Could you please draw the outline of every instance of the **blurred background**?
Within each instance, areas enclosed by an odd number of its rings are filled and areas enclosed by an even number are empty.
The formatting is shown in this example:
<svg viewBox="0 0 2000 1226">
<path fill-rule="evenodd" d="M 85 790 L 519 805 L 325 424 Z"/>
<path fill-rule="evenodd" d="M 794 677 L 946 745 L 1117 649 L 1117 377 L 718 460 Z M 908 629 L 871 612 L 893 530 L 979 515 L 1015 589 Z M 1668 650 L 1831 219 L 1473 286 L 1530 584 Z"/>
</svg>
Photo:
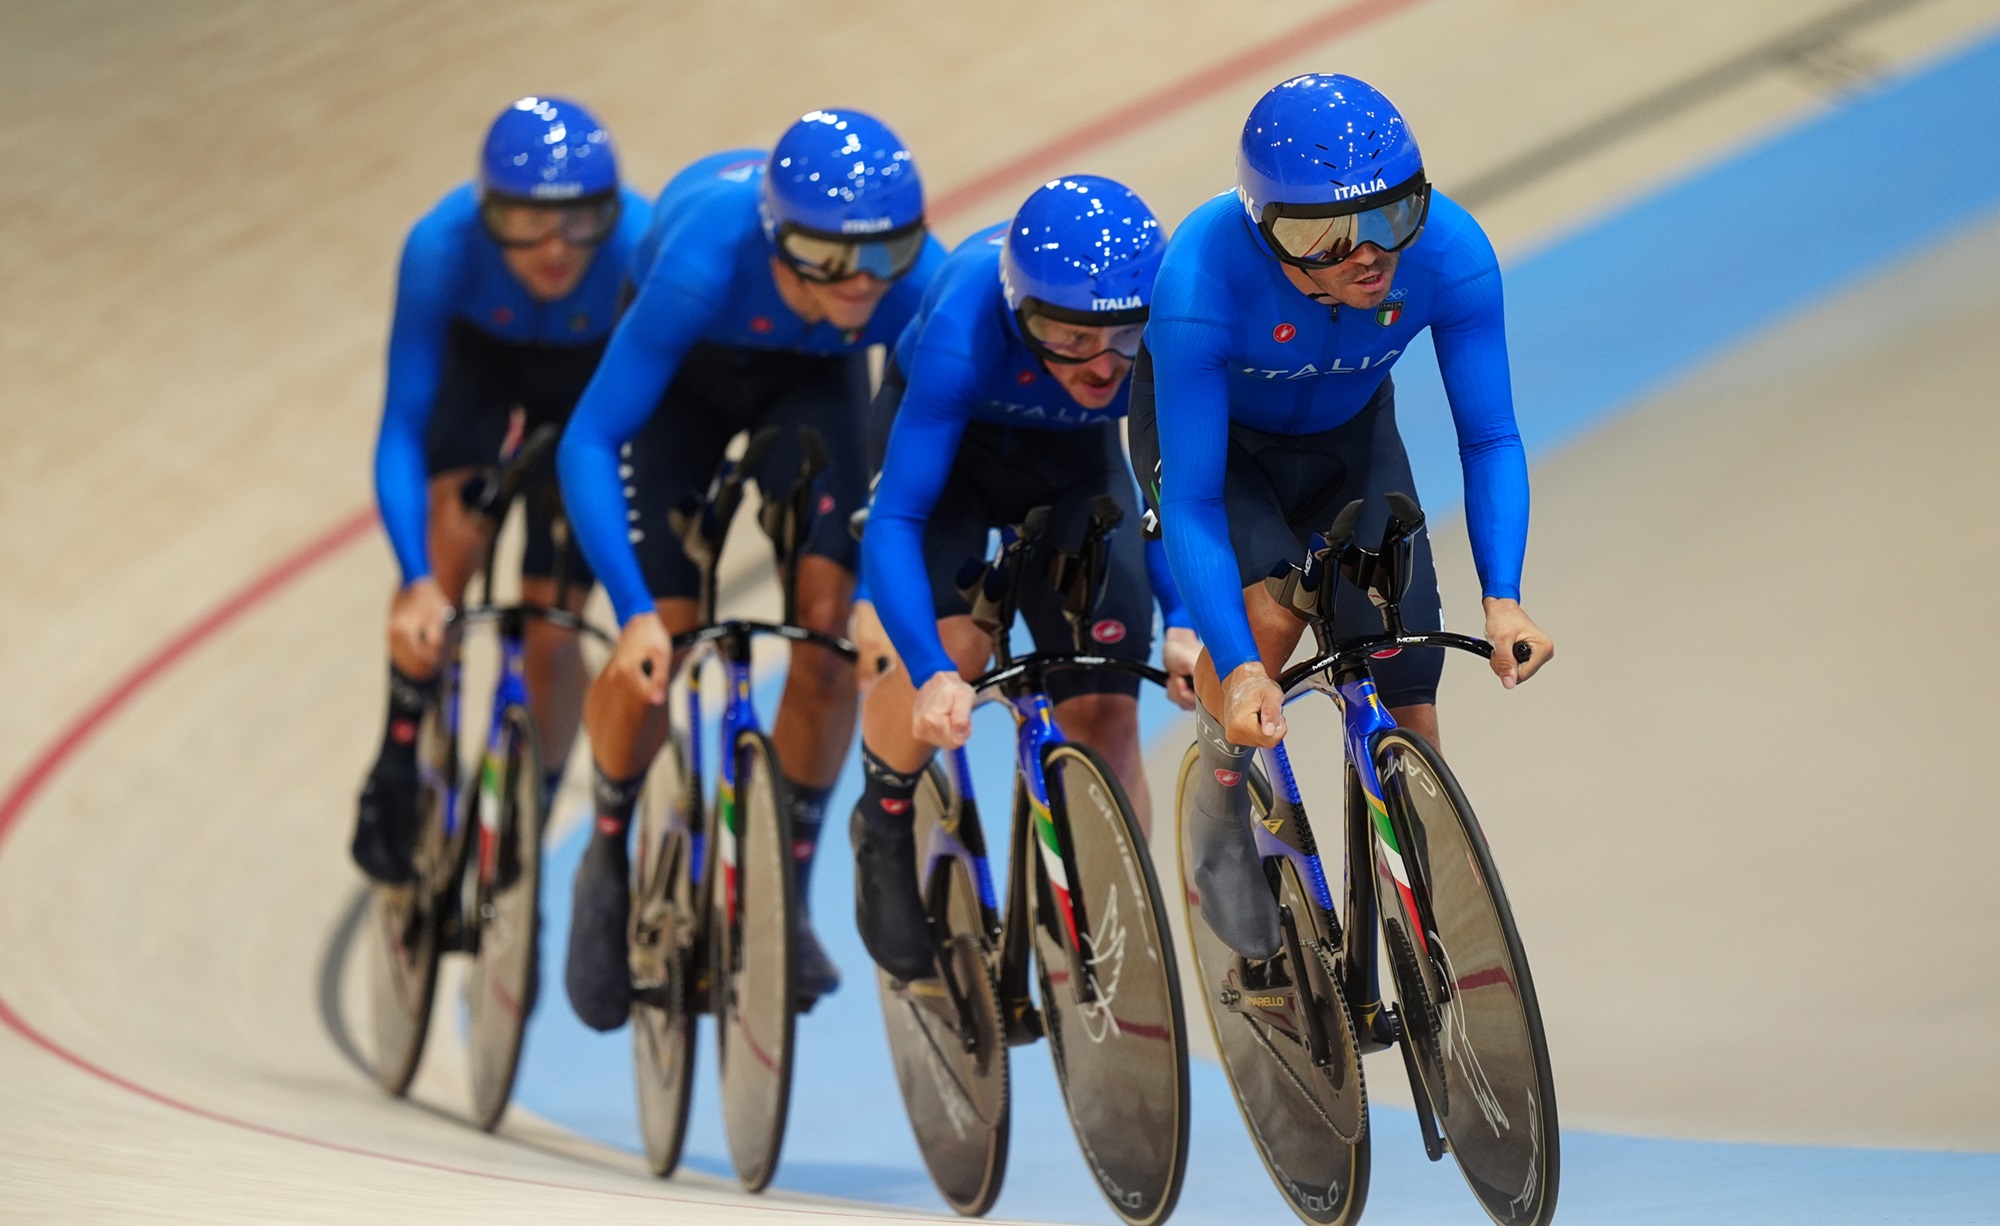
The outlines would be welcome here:
<svg viewBox="0 0 2000 1226">
<path fill-rule="evenodd" d="M 1851 1222 L 2000 1220 L 2000 907 L 2000 817 L 1985 778 L 1995 715 L 2000 488 L 1991 478 L 2000 321 L 2000 0 L 1417 0 L 719 4 L 4 1 L 0 2 L 0 653 L 0 1220 L 462 1221 L 947 1213 L 925 1178 L 895 1093 L 837 836 L 815 886 L 848 987 L 802 1023 L 793 1120 L 775 1192 L 737 1196 L 705 1079 L 686 1175 L 654 1182 L 634 1154 L 628 1038 L 584 1032 L 549 979 L 512 1111 L 498 1138 L 465 1127 L 456 1023 L 441 1019 L 413 1104 L 388 1101 L 358 1065 L 351 939 L 360 886 L 344 844 L 380 714 L 382 612 L 396 572 L 373 516 L 369 483 L 395 263 L 407 226 L 470 173 L 486 123 L 520 93 L 570 93 L 606 119 L 630 182 L 646 195 L 699 155 L 769 141 L 806 109 L 855 105 L 887 119 L 916 151 L 946 241 L 1000 219 L 1049 175 L 1086 170 L 1128 182 L 1170 221 L 1230 184 L 1241 117 L 1267 87 L 1299 71 L 1346 71 L 1381 87 L 1409 116 L 1434 182 L 1486 225 L 1506 273 L 1516 398 L 1536 491 L 1524 602 L 1560 650 L 1535 684 L 1505 695 L 1477 668 L 1447 671 L 1444 737 L 1495 847 L 1540 987 L 1566 1131 L 1562 1222 Z M 1018 1053 L 1014 1172 L 997 1217 L 1105 1222 L 1040 1052 Z M 1448 624 L 1478 624 L 1450 423 L 1427 349 L 1398 364 L 1401 420 L 1438 536 Z M 1284 1217 L 1214 1066 L 1199 1063 L 1185 1221 Z M 1424 1163 L 1396 1066 L 1372 1066 L 1378 1136 L 1368 1222 L 1478 1221 L 1454 1170 Z M 560 951 L 581 794 L 573 785 L 552 837 L 545 941 Z M 1147 726 L 1162 811 L 1188 729 L 1163 707 Z"/>
</svg>

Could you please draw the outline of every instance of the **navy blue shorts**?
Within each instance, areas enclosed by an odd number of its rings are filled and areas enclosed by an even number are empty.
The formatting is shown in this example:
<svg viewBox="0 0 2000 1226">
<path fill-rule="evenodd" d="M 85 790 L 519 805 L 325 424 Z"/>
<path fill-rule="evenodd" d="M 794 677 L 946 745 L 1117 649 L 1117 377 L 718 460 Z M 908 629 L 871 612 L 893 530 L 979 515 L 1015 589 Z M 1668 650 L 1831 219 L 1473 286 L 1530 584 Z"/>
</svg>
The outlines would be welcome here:
<svg viewBox="0 0 2000 1226">
<path fill-rule="evenodd" d="M 732 438 L 774 424 L 782 433 L 751 474 L 762 497 L 782 498 L 789 493 L 801 461 L 797 427 L 812 426 L 825 440 L 830 463 L 817 480 L 816 518 L 803 552 L 830 559 L 851 573 L 857 569 L 857 544 L 848 533 L 848 517 L 865 502 L 867 486 L 865 432 L 869 401 L 869 372 L 865 353 L 825 356 L 724 346 L 703 342 L 690 348 L 651 419 L 624 449 L 622 466 L 629 467 L 627 495 L 635 526 L 634 546 L 652 594 L 658 599 L 699 597 L 699 573 L 668 526 L 667 512 L 706 490 Z"/>
<path fill-rule="evenodd" d="M 498 467 L 516 407 L 523 412 L 523 435 L 544 424 L 564 426 L 601 358 L 605 342 L 573 346 L 524 344 L 500 340 L 461 320 L 452 324 L 444 369 L 426 434 L 426 466 L 429 477 L 460 469 Z M 551 525 L 562 504 L 552 458 L 525 484 L 526 538 L 521 568 L 524 575 L 549 579 L 555 575 L 555 547 Z M 587 591 L 595 578 L 573 538 L 568 548 L 567 582 L 578 591 Z"/>
<path fill-rule="evenodd" d="M 1324 532 L 1347 502 L 1365 499 L 1356 538 L 1368 546 L 1379 540 L 1388 516 L 1384 493 L 1395 491 L 1418 497 L 1396 421 L 1392 380 L 1385 377 L 1378 392 L 1358 415 L 1330 431 L 1300 435 L 1272 434 L 1231 423 L 1223 497 L 1242 586 L 1257 584 L 1287 563 L 1302 563 L 1313 534 Z M 1384 704 L 1394 707 L 1434 703 L 1443 665 L 1442 649 L 1407 650 L 1371 665 Z M 1152 362 L 1143 348 L 1134 369 L 1129 428 L 1133 464 L 1150 496 L 1160 472 Z M 1401 609 L 1407 629 L 1441 630 L 1441 605 L 1427 527 L 1415 538 L 1413 574 Z M 1335 634 L 1342 639 L 1383 632 L 1381 615 L 1359 590 L 1344 584 L 1336 605 Z"/>
<path fill-rule="evenodd" d="M 1049 506 L 1052 513 L 1041 543 L 1045 549 L 1077 549 L 1088 526 L 1094 497 L 1109 493 L 1126 514 L 1108 542 L 1108 582 L 1092 621 L 1088 649 L 1107 656 L 1144 661 L 1152 652 L 1153 602 L 1132 478 L 1115 425 L 1071 430 L 1013 428 L 975 421 L 967 425 L 944 488 L 926 523 L 924 554 L 937 617 L 968 614 L 972 609 L 957 589 L 958 572 L 970 560 L 988 557 L 989 530 L 1018 523 L 1031 508 Z M 1047 581 L 1047 554 L 1039 550 L 1028 559 L 1021 589 L 1020 612 L 1038 651 L 1067 653 L 1077 650 L 1059 598 Z M 1115 693 L 1137 696 L 1140 679 L 1124 672 L 1099 670 L 1055 670 L 1048 674 L 1048 694 L 1056 703 L 1082 694 Z M 891 360 L 870 416 L 871 448 L 878 464 L 906 386 L 901 372 Z"/>
</svg>

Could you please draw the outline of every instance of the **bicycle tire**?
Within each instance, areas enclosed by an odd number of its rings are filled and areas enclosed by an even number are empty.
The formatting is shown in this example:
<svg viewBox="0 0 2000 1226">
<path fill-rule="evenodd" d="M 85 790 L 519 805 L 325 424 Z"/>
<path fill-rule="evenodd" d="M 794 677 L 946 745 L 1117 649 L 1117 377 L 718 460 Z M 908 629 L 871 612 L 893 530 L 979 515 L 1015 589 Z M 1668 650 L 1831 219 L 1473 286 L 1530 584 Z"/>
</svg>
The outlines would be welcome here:
<svg viewBox="0 0 2000 1226">
<path fill-rule="evenodd" d="M 938 1191 L 958 1214 L 977 1217 L 990 1210 L 1003 1185 L 1010 1137 L 1010 1066 L 994 974 L 995 952 L 984 928 L 974 875 L 963 857 L 948 854 L 939 860 L 925 885 L 925 899 L 940 939 L 939 978 L 902 986 L 878 967 L 877 978 L 886 1031 L 901 1094 L 924 1162 Z M 920 778 L 914 799 L 914 830 L 920 854 L 929 847 L 941 826 L 955 831 L 961 819 L 956 791 L 943 767 L 934 761 Z M 971 1034 L 947 1014 L 962 1006 Z"/>
<path fill-rule="evenodd" d="M 1398 884 L 1391 856 L 1379 836 L 1375 841 L 1376 881 L 1385 925 L 1399 918 L 1423 943 L 1412 950 L 1420 982 L 1406 985 L 1398 978 L 1399 999 L 1430 1002 L 1438 1016 L 1437 1064 L 1443 1081 L 1416 1089 L 1429 1093 L 1436 1122 L 1469 1185 L 1489 1216 L 1504 1226 L 1543 1226 L 1555 1212 L 1559 1175 L 1559 1134 L 1552 1074 L 1536 995 L 1524 950 L 1487 843 L 1463 791 L 1436 750 L 1413 731 L 1398 728 L 1379 733 L 1370 745 L 1393 826 L 1408 839 L 1405 874 L 1416 878 L 1428 902 Z M 1433 1074 L 1416 1065 L 1427 1083 Z"/>
<path fill-rule="evenodd" d="M 1043 762 L 1053 812 L 1068 826 L 1071 857 L 1090 935 L 1086 953 L 1101 997 L 1090 1003 L 1080 999 L 1058 913 L 1047 854 L 1038 855 L 1036 953 L 1045 1029 L 1068 1114 L 1088 1166 L 1114 1212 L 1132 1226 L 1153 1226 L 1171 1215 L 1184 1180 L 1189 1140 L 1188 1050 L 1176 958 L 1151 858 L 1122 787 L 1101 757 L 1085 745 L 1057 744 L 1044 749 Z M 1046 850 L 1053 832 L 1036 813 L 1036 841 Z"/>
<path fill-rule="evenodd" d="M 734 1168 L 745 1190 L 763 1191 L 775 1173 L 789 1109 L 796 1011 L 794 939 L 796 905 L 788 788 L 769 738 L 755 729 L 740 732 L 731 750 L 737 755 L 734 793 L 720 803 L 715 836 L 722 842 L 722 877 L 711 891 L 710 916 L 723 1118 Z M 734 841 L 734 873 L 730 873 L 731 837 Z"/>
<path fill-rule="evenodd" d="M 1184 822 L 1179 851 L 1184 913 L 1211 1033 L 1247 1130 L 1275 1186 L 1298 1217 L 1314 1226 L 1345 1226 L 1358 1220 L 1366 1204 L 1371 1168 L 1371 1144 L 1364 1079 L 1351 1017 L 1332 958 L 1338 950 L 1332 927 L 1287 859 L 1279 863 L 1280 901 L 1291 910 L 1303 950 L 1313 963 L 1306 969 L 1317 997 L 1334 1005 L 1322 1017 L 1335 1058 L 1330 1072 L 1316 1067 L 1295 1038 L 1300 1027 L 1264 1026 L 1222 1004 L 1221 992 L 1232 984 L 1238 959 L 1200 919 L 1198 894 L 1192 887 Z M 1177 777 L 1176 810 L 1179 814 L 1200 750 L 1190 746 Z M 1253 817 L 1268 812 L 1271 794 L 1253 766 Z"/>
<path fill-rule="evenodd" d="M 448 837 L 446 805 L 457 777 L 458 749 L 444 715 L 456 698 L 442 686 L 438 699 L 425 709 L 418 729 L 418 825 L 413 852 L 416 880 L 401 886 L 376 885 L 371 888 L 369 929 L 374 935 L 370 972 L 370 1004 L 373 1069 L 382 1087 L 394 1097 L 406 1096 L 421 1060 L 428 1032 L 441 951 L 443 911 L 458 883 L 465 839 Z"/>
<path fill-rule="evenodd" d="M 699 802 L 689 794 L 686 742 L 676 735 L 656 761 L 639 804 L 638 854 L 634 862 L 631 959 L 636 998 L 632 1012 L 634 1074 L 643 1147 L 648 1166 L 656 1176 L 667 1177 L 678 1167 L 685 1144 L 695 1070 L 699 1017 L 705 1003 L 695 980 L 703 938 L 701 902 L 694 881 L 695 851 L 688 805 Z"/>
<path fill-rule="evenodd" d="M 489 760 L 480 774 L 479 805 L 494 805 L 494 832 L 488 837 L 483 823 L 476 828 L 481 854 L 468 858 L 475 877 L 477 948 L 464 985 L 468 1019 L 466 1051 L 475 1122 L 483 1131 L 494 1131 L 506 1111 L 519 1067 L 525 1029 L 537 999 L 539 968 L 541 837 L 546 823 L 543 760 L 531 712 L 523 705 L 514 705 L 501 712 L 501 753 L 497 761 Z"/>
</svg>

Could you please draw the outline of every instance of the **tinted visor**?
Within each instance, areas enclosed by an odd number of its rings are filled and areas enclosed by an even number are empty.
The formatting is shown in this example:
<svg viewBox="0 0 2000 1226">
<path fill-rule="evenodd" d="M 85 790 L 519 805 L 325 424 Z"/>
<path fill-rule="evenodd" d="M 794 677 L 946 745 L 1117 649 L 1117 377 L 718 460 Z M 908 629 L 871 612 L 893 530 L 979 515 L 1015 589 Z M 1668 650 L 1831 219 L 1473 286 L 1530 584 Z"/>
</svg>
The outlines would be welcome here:
<svg viewBox="0 0 2000 1226">
<path fill-rule="evenodd" d="M 622 209 L 620 196 L 617 191 L 557 204 L 488 194 L 481 200 L 480 217 L 489 236 L 506 248 L 528 248 L 538 246 L 556 237 L 575 247 L 595 247 L 606 241 L 616 229 Z"/>
<path fill-rule="evenodd" d="M 1273 249 L 1283 261 L 1306 268 L 1326 268 L 1342 262 L 1364 243 L 1372 243 L 1385 252 L 1398 251 L 1414 240 L 1424 227 L 1430 196 L 1429 185 L 1419 175 L 1389 191 L 1365 198 L 1356 205 L 1266 205 L 1260 224 Z"/>
<path fill-rule="evenodd" d="M 893 281 L 909 272 L 923 252 L 927 236 L 925 225 L 920 221 L 911 226 L 864 240 L 831 236 L 786 224 L 777 231 L 777 248 L 789 265 L 803 278 L 824 283 L 837 282 L 865 274 L 879 281 Z"/>
<path fill-rule="evenodd" d="M 1025 300 L 1017 316 L 1028 347 L 1043 359 L 1061 364 L 1084 364 L 1112 352 L 1129 360 L 1135 358 L 1144 335 L 1146 312 L 1144 308 L 1093 316 L 1049 307 L 1035 299 Z"/>
</svg>

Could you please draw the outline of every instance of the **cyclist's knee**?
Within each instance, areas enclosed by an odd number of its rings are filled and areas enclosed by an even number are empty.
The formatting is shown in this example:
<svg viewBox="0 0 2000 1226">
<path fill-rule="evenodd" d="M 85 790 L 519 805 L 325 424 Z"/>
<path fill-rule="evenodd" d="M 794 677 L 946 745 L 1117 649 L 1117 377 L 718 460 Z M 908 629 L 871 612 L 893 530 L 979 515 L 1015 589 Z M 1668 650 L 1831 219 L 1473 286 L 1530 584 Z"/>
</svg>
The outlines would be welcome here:
<svg viewBox="0 0 2000 1226">
<path fill-rule="evenodd" d="M 962 677 L 970 680 L 984 671 L 991 656 L 991 639 L 967 616 L 962 615 L 939 619 L 938 626 L 941 640 L 948 655 Z"/>
<path fill-rule="evenodd" d="M 1057 720 L 1068 736 L 1089 745 L 1108 756 L 1120 756 L 1136 749 L 1138 738 L 1137 700 L 1131 696 L 1113 693 L 1096 693 L 1076 696 L 1065 700 L 1056 709 Z"/>
</svg>

